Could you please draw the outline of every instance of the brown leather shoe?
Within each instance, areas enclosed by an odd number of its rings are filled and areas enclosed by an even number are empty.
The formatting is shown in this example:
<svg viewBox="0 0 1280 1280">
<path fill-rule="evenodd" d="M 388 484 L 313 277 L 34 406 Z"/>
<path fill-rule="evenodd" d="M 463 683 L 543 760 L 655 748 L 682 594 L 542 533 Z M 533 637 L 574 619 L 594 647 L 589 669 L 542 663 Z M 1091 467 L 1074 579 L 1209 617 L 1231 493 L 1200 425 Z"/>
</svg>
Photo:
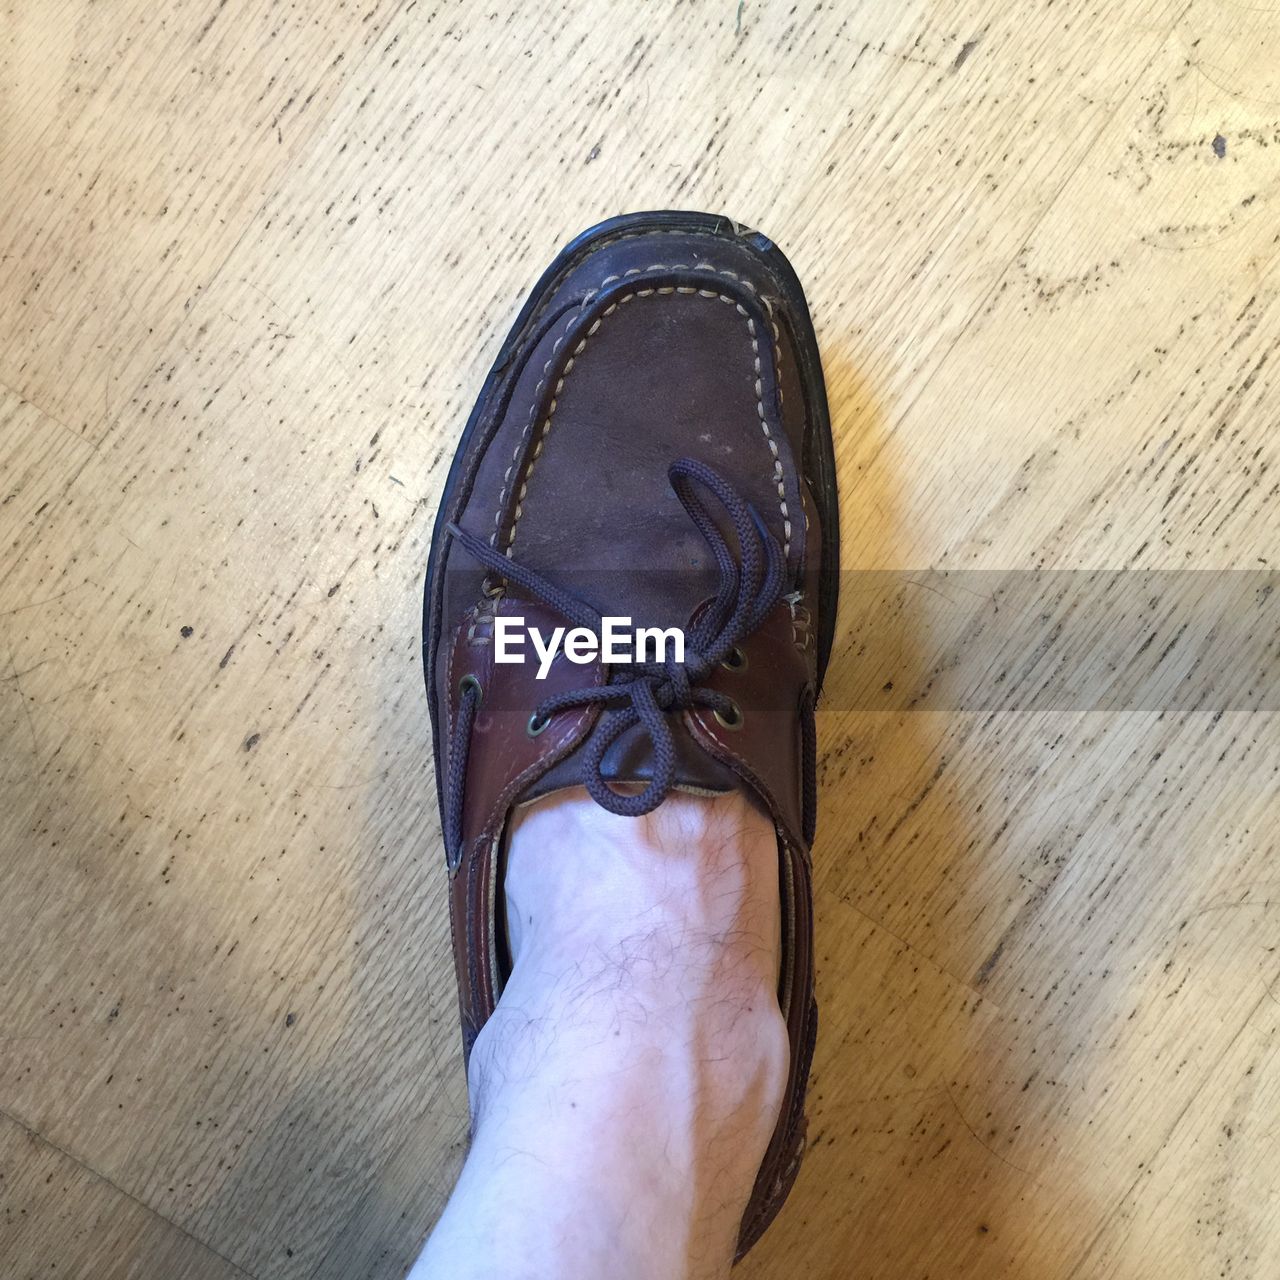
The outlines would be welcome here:
<svg viewBox="0 0 1280 1280">
<path fill-rule="evenodd" d="M 430 555 L 424 616 L 424 655 L 449 876 L 454 945 L 466 1053 L 494 1008 L 509 970 L 502 893 L 504 833 L 514 806 L 562 787 L 584 785 L 606 809 L 631 816 L 652 810 L 675 787 L 706 794 L 744 788 L 771 814 L 778 836 L 783 922 L 779 1000 L 790 1034 L 791 1065 L 783 1109 L 740 1228 L 739 1258 L 762 1233 L 790 1191 L 804 1145 L 803 1101 L 815 1034 L 810 853 L 816 806 L 814 707 L 831 647 L 837 596 L 838 522 L 832 442 L 818 349 L 802 290 L 786 259 L 764 236 L 712 215 L 662 211 L 616 218 L 586 232 L 566 248 L 538 282 L 501 350 L 462 436 L 437 516 Z M 685 660 L 577 664 L 561 648 L 541 680 L 537 658 L 518 664 L 495 662 L 495 620 L 518 617 L 550 636 L 556 626 L 599 628 L 605 615 L 686 632 Z"/>
</svg>

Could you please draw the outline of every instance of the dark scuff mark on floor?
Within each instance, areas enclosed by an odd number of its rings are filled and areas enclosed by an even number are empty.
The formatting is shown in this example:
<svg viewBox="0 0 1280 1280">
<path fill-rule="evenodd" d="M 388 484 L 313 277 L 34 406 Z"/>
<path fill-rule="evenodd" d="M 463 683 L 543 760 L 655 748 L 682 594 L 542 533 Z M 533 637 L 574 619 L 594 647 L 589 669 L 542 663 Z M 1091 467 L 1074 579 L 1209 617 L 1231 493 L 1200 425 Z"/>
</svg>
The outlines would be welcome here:
<svg viewBox="0 0 1280 1280">
<path fill-rule="evenodd" d="M 953 61 L 951 68 L 952 72 L 958 71 L 960 68 L 968 59 L 978 44 L 978 38 L 968 40 L 964 43 Z"/>
</svg>

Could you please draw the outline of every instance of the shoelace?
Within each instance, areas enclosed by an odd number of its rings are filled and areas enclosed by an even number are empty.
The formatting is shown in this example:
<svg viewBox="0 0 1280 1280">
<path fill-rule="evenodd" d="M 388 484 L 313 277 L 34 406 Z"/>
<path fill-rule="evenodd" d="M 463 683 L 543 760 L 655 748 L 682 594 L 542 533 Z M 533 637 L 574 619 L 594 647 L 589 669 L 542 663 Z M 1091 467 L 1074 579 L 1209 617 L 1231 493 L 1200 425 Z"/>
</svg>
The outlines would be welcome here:
<svg viewBox="0 0 1280 1280">
<path fill-rule="evenodd" d="M 783 595 L 785 567 L 780 547 L 753 506 L 720 474 L 703 463 L 685 457 L 672 463 L 667 474 L 673 490 L 714 555 L 720 579 L 716 594 L 686 632 L 684 661 L 635 662 L 613 669 L 607 684 L 553 694 L 539 703 L 530 720 L 530 732 L 539 732 L 551 716 L 568 709 L 599 703 L 605 707 L 604 720 L 590 739 L 583 759 L 583 781 L 591 797 L 606 810 L 622 816 L 640 816 L 658 808 L 673 787 L 676 750 L 667 715 L 699 706 L 710 708 L 731 728 L 740 724 L 742 713 L 731 697 L 700 685 L 716 666 L 738 656 L 738 644 L 758 627 Z M 474 535 L 451 523 L 446 530 L 482 566 L 554 609 L 572 623 L 599 632 L 603 618 L 590 606 Z M 481 691 L 473 677 L 463 680 L 459 712 L 451 741 L 446 792 L 445 839 L 450 851 L 459 848 L 468 749 Z M 651 742 L 653 777 L 639 794 L 619 794 L 603 778 L 602 763 L 608 748 L 631 726 L 642 725 Z M 801 709 L 805 752 L 806 828 L 810 827 L 816 781 L 816 745 L 812 698 L 807 696 Z M 738 548 L 738 560 L 697 489 L 709 492 L 731 520 Z"/>
</svg>

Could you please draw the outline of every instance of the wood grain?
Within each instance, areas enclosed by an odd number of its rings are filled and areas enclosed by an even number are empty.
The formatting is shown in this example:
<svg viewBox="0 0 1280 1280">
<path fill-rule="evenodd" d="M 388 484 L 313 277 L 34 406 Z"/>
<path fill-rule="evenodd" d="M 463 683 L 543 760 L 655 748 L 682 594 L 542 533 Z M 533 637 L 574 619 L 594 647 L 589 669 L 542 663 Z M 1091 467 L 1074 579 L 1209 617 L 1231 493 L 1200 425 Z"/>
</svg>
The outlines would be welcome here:
<svg viewBox="0 0 1280 1280">
<path fill-rule="evenodd" d="M 1272 582 L 1279 531 L 1280 14 L 1230 0 L 1033 4 L 542 3 L 173 0 L 165 5 L 15 2 L 0 10 L 0 1104 L 0 1253 L 6 1275 L 383 1278 L 402 1274 L 447 1194 L 463 1150 L 466 1118 L 417 635 L 430 518 L 461 423 L 521 296 L 564 239 L 603 216 L 644 207 L 712 208 L 775 236 L 803 276 L 822 340 L 837 437 L 849 579 L 822 723 L 823 812 L 816 858 L 822 1024 L 813 1091 L 813 1147 L 791 1203 L 741 1274 L 1071 1280 L 1274 1276 L 1280 1261 L 1280 1164 L 1275 1156 L 1280 924 L 1274 906 L 1280 764 Z M 1231 614 L 1199 668 L 1177 609 L 1151 606 L 1132 584 L 1242 576 L 1257 601 Z M 1142 697 L 1112 699 L 1112 636 L 1152 635 Z M 973 616 L 993 573 L 1018 590 L 1046 572 L 1043 612 Z M 1045 672 L 1071 675 L 1072 697 L 1048 697 Z"/>
<path fill-rule="evenodd" d="M 71 1158 L 7 1117 L 0 1117 L 0 1174 L 3 1178 L 3 1206 L 0 1210 L 0 1251 L 6 1275 L 14 1280 L 41 1280 L 50 1275 L 94 1276 L 106 1280 L 147 1280 L 159 1276 L 181 1276 L 185 1280 L 243 1280 L 247 1274 Z"/>
</svg>

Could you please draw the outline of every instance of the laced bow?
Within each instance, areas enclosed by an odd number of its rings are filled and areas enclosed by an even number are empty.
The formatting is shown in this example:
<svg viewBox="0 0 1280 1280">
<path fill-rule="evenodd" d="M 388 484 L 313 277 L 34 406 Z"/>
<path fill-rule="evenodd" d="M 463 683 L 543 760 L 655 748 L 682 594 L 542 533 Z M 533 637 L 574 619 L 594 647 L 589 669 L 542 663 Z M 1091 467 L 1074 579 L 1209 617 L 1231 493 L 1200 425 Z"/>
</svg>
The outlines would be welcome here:
<svg viewBox="0 0 1280 1280">
<path fill-rule="evenodd" d="M 719 576 L 717 591 L 686 632 L 683 661 L 637 661 L 613 668 L 608 683 L 553 694 L 539 703 L 529 724 L 533 732 L 563 710 L 599 703 L 605 708 L 603 720 L 589 740 L 583 757 L 583 781 L 591 797 L 606 810 L 624 816 L 640 816 L 658 807 L 673 787 L 676 749 L 667 715 L 697 706 L 710 708 L 731 728 L 741 722 L 741 712 L 731 698 L 701 684 L 717 664 L 730 662 L 740 642 L 757 628 L 783 595 L 785 567 L 779 545 L 753 506 L 715 469 L 688 457 L 672 463 L 667 473 L 671 486 L 715 558 Z M 555 610 L 575 625 L 600 632 L 603 618 L 589 605 L 474 535 L 450 523 L 446 531 L 482 565 Z M 450 754 L 445 821 L 447 847 L 456 849 L 460 838 L 467 749 L 481 693 L 474 680 L 464 683 Z M 622 794 L 610 787 L 603 775 L 603 758 L 611 745 L 632 726 L 641 725 L 652 744 L 653 777 L 639 794 Z M 730 520 L 737 545 L 737 558 L 698 489 L 711 494 Z"/>
</svg>

